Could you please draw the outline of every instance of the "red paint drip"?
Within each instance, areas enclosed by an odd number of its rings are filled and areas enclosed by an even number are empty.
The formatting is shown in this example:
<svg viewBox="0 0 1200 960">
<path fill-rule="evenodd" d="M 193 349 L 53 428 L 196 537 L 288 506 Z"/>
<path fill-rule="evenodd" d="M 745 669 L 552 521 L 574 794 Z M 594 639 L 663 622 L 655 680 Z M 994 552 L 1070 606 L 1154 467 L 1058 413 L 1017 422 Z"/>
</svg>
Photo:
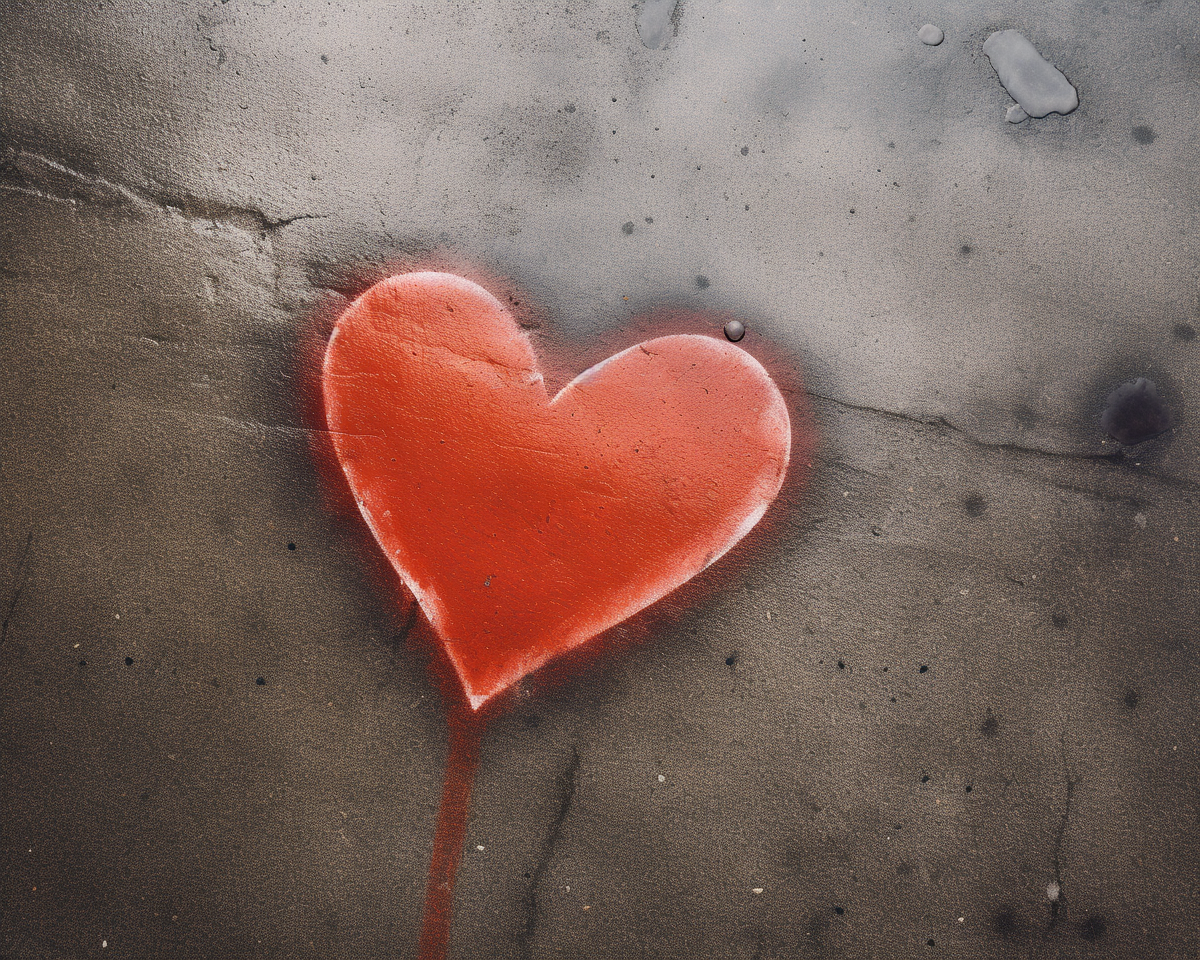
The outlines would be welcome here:
<svg viewBox="0 0 1200 960">
<path fill-rule="evenodd" d="M 480 743 L 484 724 L 482 716 L 453 710 L 450 719 L 449 750 L 428 878 L 422 926 L 418 950 L 418 960 L 446 960 L 452 918 L 453 896 L 456 874 L 462 855 L 473 780 L 479 757 Z"/>
</svg>

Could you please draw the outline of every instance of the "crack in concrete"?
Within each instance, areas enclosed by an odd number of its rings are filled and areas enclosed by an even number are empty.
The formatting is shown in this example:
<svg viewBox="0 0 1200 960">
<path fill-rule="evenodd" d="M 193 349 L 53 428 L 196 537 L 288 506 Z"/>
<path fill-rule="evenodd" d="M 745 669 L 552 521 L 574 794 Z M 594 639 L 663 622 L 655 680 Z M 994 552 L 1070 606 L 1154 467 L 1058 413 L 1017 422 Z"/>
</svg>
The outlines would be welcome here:
<svg viewBox="0 0 1200 960">
<path fill-rule="evenodd" d="M 1064 731 L 1060 739 L 1060 747 L 1063 771 L 1066 785 L 1066 795 L 1064 809 L 1058 826 L 1052 858 L 1054 881 L 1057 887 L 1057 896 L 1051 900 L 1049 908 L 1050 912 L 1050 919 L 1045 933 L 1052 931 L 1060 919 L 1060 914 L 1067 901 L 1062 866 L 1062 850 L 1069 824 L 1075 789 L 1081 779 L 1072 775 L 1066 752 Z"/>
<path fill-rule="evenodd" d="M 79 171 L 45 155 L 9 148 L 0 164 L 0 191 L 21 194 L 56 202 L 138 210 L 150 207 L 177 213 L 186 219 L 230 226 L 248 233 L 270 234 L 300 220 L 323 219 L 323 214 L 303 214 L 282 218 L 273 218 L 258 209 L 171 191 L 161 187 L 154 189 L 138 188 Z"/>
<path fill-rule="evenodd" d="M 1125 455 L 1120 451 L 1109 453 L 1074 453 L 1024 445 L 1008 442 L 987 441 L 981 438 L 943 416 L 923 417 L 872 406 L 855 404 L 848 401 L 806 390 L 809 397 L 848 409 L 883 416 L 888 418 L 926 426 L 943 427 L 959 435 L 971 444 L 993 450 L 1017 452 L 1062 459 L 1088 461 L 1121 461 Z"/>
<path fill-rule="evenodd" d="M 577 746 L 572 745 L 572 758 L 558 780 L 558 809 L 545 839 L 542 844 L 538 861 L 533 871 L 525 903 L 525 922 L 517 937 L 519 956 L 528 959 L 532 954 L 532 948 L 540 917 L 538 902 L 538 893 L 559 842 L 578 788 L 578 772 L 581 758 Z"/>
<path fill-rule="evenodd" d="M 1130 456 L 1120 449 L 1109 453 L 1077 453 L 1023 445 L 1010 442 L 995 442 L 982 439 L 943 416 L 922 417 L 873 406 L 856 404 L 848 401 L 806 390 L 811 398 L 850 410 L 882 417 L 901 422 L 947 429 L 972 445 L 988 450 L 1016 453 L 1033 457 L 1039 456 L 1051 459 L 1116 467 L 1131 460 Z M 1172 488 L 1190 491 L 1200 489 L 1200 485 L 1185 478 L 1170 476 L 1162 473 L 1138 470 L 1136 478 L 1141 481 L 1152 480 Z M 1053 486 L 1092 496 L 1098 499 L 1126 503 L 1133 507 L 1145 505 L 1136 498 L 1110 494 L 1079 487 L 1052 483 Z"/>
<path fill-rule="evenodd" d="M 24 550 L 18 563 L 16 573 L 14 577 L 14 590 L 0 630 L 0 643 L 6 642 L 10 625 L 25 586 L 27 581 L 26 565 L 31 548 L 33 537 L 33 531 L 29 530 Z"/>
</svg>

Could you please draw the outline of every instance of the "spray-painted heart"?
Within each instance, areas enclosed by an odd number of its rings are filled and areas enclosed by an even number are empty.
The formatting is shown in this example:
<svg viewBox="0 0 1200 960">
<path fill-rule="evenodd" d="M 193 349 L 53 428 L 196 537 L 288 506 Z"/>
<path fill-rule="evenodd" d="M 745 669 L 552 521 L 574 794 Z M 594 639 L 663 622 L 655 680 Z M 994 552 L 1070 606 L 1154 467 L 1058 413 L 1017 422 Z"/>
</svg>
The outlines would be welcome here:
<svg viewBox="0 0 1200 960">
<path fill-rule="evenodd" d="M 698 335 L 669 336 L 636 345 L 587 370 L 552 398 L 548 396 L 530 343 L 506 308 L 480 286 L 450 274 L 424 272 L 395 276 L 370 288 L 341 315 L 328 347 L 322 381 L 332 443 L 363 515 L 388 558 L 418 600 L 457 672 L 469 701 L 475 709 L 534 669 L 659 600 L 721 556 L 754 526 L 778 492 L 787 468 L 792 435 L 787 407 L 765 369 L 744 350 L 722 340 Z"/>
</svg>

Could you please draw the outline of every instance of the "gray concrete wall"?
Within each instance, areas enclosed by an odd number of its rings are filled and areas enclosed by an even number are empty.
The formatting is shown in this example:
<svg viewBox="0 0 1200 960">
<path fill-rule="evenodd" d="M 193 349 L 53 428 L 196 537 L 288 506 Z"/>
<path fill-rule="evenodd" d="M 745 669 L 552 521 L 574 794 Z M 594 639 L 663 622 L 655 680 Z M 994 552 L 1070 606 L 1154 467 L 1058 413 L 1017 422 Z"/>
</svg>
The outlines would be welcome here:
<svg viewBox="0 0 1200 960">
<path fill-rule="evenodd" d="M 808 493 L 780 501 L 758 541 L 709 571 L 708 589 L 669 600 L 623 632 L 636 639 L 567 679 L 533 678 L 485 738 L 456 900 L 454 957 L 1197 957 L 1197 395 L 1200 292 L 1196 133 L 1200 119 L 1200 5 L 1191 0 L 1120 3 L 771 3 L 681 0 L 661 49 L 645 46 L 630 3 L 322 3 L 88 4 L 8 1 L 0 12 L 0 286 L 3 428 L 0 432 L 0 718 L 0 953 L 11 957 L 413 956 L 446 749 L 445 711 L 422 656 L 404 638 L 412 620 L 359 521 L 331 491 L 313 457 L 307 388 L 323 324 L 372 280 L 417 261 L 477 270 L 515 302 L 561 377 L 643 335 L 645 313 L 666 306 L 733 315 L 801 370 L 822 438 Z M 1080 90 L 1079 110 L 1016 125 L 981 44 L 999 28 L 1020 29 Z M 1137 375 L 1154 378 L 1176 417 L 1172 432 L 1127 451 L 1103 437 L 1098 418 L 1110 389 Z M 925 21 L 946 31 L 937 48 L 916 39 Z"/>
</svg>

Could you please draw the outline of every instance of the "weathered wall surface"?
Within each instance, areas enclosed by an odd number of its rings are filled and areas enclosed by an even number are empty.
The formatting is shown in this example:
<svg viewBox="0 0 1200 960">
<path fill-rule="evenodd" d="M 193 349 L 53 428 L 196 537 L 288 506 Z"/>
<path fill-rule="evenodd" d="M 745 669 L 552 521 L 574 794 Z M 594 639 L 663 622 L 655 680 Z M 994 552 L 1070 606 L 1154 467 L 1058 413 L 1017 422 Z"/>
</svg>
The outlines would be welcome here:
<svg viewBox="0 0 1200 960">
<path fill-rule="evenodd" d="M 0 717 L 0 952 L 10 956 L 407 956 L 414 950 L 447 741 L 443 706 L 422 660 L 403 639 L 411 621 L 360 523 L 331 493 L 314 459 L 307 386 L 323 320 L 397 263 L 465 264 L 517 302 L 559 378 L 642 336 L 644 313 L 668 305 L 742 316 L 752 351 L 769 343 L 801 364 L 822 437 L 808 494 L 779 503 L 758 540 L 712 569 L 698 600 L 669 600 L 629 632 L 643 638 L 564 682 L 533 681 L 485 740 L 457 893 L 455 957 L 1181 957 L 1196 956 L 1198 445 L 1193 412 L 1200 373 L 1200 245 L 1196 131 L 1200 115 L 1200 6 L 1193 2 L 976 5 L 679 3 L 661 49 L 646 47 L 630 4 L 94 4 L 13 2 L 0 11 L 0 287 L 3 429 L 0 433 Z M 981 43 L 1000 28 L 1020 29 L 1081 91 L 1077 112 L 1014 125 Z M 1136 375 L 1155 379 L 1177 418 L 1172 433 L 1122 453 L 1097 425 L 1107 392 Z M 937 48 L 916 39 L 926 21 L 946 32 Z"/>
</svg>

